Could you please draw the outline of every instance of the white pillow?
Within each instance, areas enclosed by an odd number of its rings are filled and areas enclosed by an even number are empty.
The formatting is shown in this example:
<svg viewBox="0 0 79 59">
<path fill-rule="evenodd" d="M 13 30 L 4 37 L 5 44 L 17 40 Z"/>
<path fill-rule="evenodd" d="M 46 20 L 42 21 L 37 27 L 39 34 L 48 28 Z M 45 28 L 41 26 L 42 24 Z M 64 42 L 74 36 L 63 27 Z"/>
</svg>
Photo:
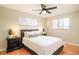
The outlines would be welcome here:
<svg viewBox="0 0 79 59">
<path fill-rule="evenodd" d="M 34 31 L 30 32 L 24 32 L 24 36 L 26 37 L 30 37 L 37 36 L 43 34 L 39 31 Z"/>
<path fill-rule="evenodd" d="M 37 34 L 43 34 L 39 31 L 33 31 L 31 32 L 26 32 L 30 35 L 37 35 L 35 34 L 39 35 Z"/>
<path fill-rule="evenodd" d="M 28 32 L 27 31 L 28 35 L 32 35 L 36 34 L 32 31 L 33 32 Z"/>
<path fill-rule="evenodd" d="M 24 32 L 24 37 L 29 37 L 29 34 L 26 32 Z"/>
<path fill-rule="evenodd" d="M 39 31 L 35 31 L 35 34 L 37 34 L 41 35 L 43 33 Z"/>
</svg>

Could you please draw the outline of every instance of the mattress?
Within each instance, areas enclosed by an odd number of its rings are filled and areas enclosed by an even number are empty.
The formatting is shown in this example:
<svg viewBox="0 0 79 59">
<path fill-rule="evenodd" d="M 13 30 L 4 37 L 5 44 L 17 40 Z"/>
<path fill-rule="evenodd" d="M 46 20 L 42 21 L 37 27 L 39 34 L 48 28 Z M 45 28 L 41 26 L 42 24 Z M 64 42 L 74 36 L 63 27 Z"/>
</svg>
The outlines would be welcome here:
<svg viewBox="0 0 79 59">
<path fill-rule="evenodd" d="M 42 55 L 49 55 L 53 54 L 56 50 L 64 44 L 62 40 L 62 39 L 56 37 L 44 36 L 39 36 L 35 37 L 23 37 L 23 41 L 22 42 L 25 46 L 29 47 L 29 48 L 37 53 L 37 54 Z"/>
</svg>

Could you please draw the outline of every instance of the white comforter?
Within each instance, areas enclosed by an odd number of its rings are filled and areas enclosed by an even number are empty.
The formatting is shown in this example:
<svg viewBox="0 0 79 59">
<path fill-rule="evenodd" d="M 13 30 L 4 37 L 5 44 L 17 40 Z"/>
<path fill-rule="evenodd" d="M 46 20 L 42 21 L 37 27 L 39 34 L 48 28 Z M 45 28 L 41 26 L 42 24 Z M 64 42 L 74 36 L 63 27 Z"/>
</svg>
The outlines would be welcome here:
<svg viewBox="0 0 79 59">
<path fill-rule="evenodd" d="M 29 37 L 31 38 L 24 37 L 22 43 L 26 46 L 33 50 L 34 51 L 38 54 L 43 55 L 48 55 L 52 54 L 60 47 L 64 44 L 62 40 L 61 39 L 56 37 L 43 36 L 40 36 L 36 37 Z"/>
</svg>

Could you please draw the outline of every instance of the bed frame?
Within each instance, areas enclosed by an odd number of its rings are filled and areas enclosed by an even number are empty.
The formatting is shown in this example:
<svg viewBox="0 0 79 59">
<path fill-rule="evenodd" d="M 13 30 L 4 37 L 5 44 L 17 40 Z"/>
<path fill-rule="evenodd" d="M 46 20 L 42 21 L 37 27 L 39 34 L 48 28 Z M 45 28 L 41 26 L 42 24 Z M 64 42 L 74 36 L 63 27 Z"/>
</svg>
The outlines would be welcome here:
<svg viewBox="0 0 79 59">
<path fill-rule="evenodd" d="M 20 33 L 21 37 L 21 42 L 22 42 L 24 36 L 24 32 L 26 31 L 30 31 L 28 32 L 33 31 L 38 31 L 38 29 L 25 29 L 25 30 L 21 30 L 21 35 Z M 28 47 L 26 46 L 22 43 L 21 43 L 24 48 L 29 51 L 32 55 L 39 55 L 37 53 Z M 62 46 L 57 49 L 52 55 L 57 55 L 63 50 L 64 46 L 63 44 Z"/>
</svg>

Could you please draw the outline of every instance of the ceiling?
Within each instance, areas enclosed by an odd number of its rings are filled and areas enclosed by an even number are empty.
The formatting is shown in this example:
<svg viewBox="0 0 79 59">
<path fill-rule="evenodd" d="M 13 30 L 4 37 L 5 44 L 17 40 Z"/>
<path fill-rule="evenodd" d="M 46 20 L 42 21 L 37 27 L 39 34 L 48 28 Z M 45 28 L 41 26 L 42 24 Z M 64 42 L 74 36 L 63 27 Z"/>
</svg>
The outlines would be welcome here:
<svg viewBox="0 0 79 59">
<path fill-rule="evenodd" d="M 34 15 L 35 15 L 42 17 L 51 17 L 52 16 L 61 14 L 70 12 L 74 11 L 79 10 L 79 4 L 46 4 L 47 7 L 50 7 L 57 6 L 57 9 L 54 9 L 50 10 L 52 13 L 53 14 L 43 13 L 40 15 L 39 15 L 40 11 L 34 11 L 32 10 L 41 9 L 41 5 L 39 4 L 2 4 L 4 5 L 0 5 L 2 6 L 13 9 L 17 10 L 28 13 Z"/>
</svg>

